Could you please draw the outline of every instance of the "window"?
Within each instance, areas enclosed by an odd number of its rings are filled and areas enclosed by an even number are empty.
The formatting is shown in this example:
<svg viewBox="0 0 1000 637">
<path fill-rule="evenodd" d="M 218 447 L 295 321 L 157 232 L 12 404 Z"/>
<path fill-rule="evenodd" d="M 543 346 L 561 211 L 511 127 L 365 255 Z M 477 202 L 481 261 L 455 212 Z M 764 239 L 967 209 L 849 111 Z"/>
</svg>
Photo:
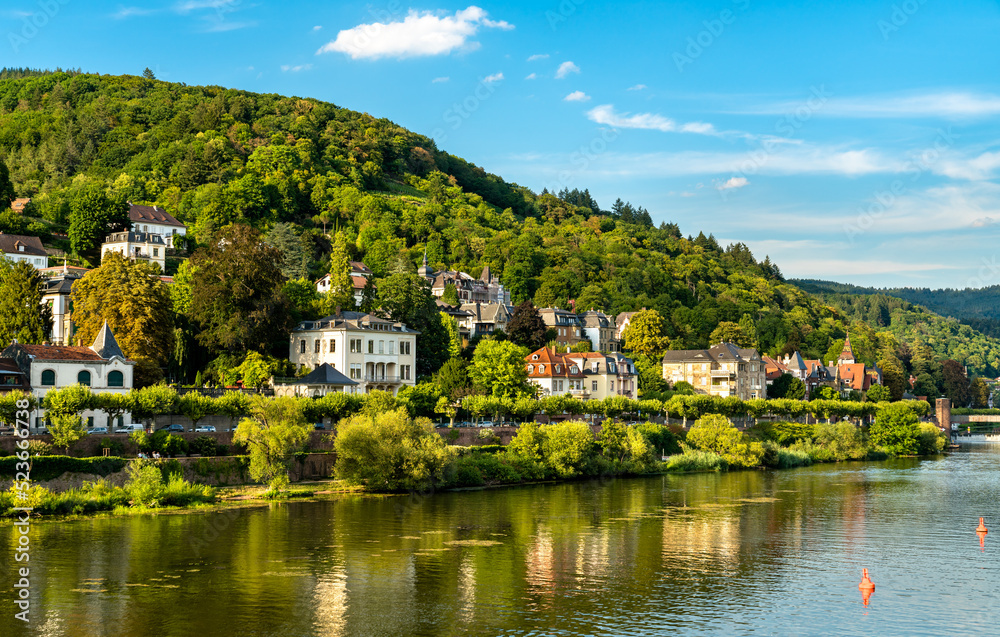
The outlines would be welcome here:
<svg viewBox="0 0 1000 637">
<path fill-rule="evenodd" d="M 570 369 L 570 373 L 575 374 L 579 372 L 579 371 L 576 365 L 572 365 Z"/>
<path fill-rule="evenodd" d="M 52 370 L 44 370 L 41 375 L 41 385 L 46 386 L 55 386 L 55 372 Z"/>
<path fill-rule="evenodd" d="M 351 364 L 350 371 L 350 379 L 361 379 L 362 375 L 361 374 L 361 364 Z"/>
<path fill-rule="evenodd" d="M 543 364 L 539 365 L 539 372 L 540 374 L 544 374 L 545 372 L 545 366 L 546 365 Z"/>
<path fill-rule="evenodd" d="M 388 345 L 388 352 L 390 355 L 394 354 L 394 342 L 389 340 Z"/>
<path fill-rule="evenodd" d="M 410 345 L 411 347 L 411 341 L 400 341 L 400 348 L 399 353 L 402 355 L 409 355 L 411 352 Z"/>
<path fill-rule="evenodd" d="M 561 369 L 561 365 L 557 364 L 555 366 L 555 371 L 556 373 L 560 373 Z"/>
<path fill-rule="evenodd" d="M 323 342 L 319 339 L 314 340 L 314 353 L 320 353 L 321 349 L 321 342 Z"/>
<path fill-rule="evenodd" d="M 329 342 L 329 352 L 331 353 L 335 353 L 336 351 L 336 343 L 335 339 L 330 339 Z"/>
<path fill-rule="evenodd" d="M 378 345 L 378 353 L 380 354 L 384 354 L 385 346 L 385 341 L 381 340 L 379 340 Z"/>
<path fill-rule="evenodd" d="M 158 248 L 153 248 L 153 255 L 154 257 L 158 257 Z"/>
<path fill-rule="evenodd" d="M 78 373 L 77 382 L 85 386 L 91 386 L 91 372 L 84 370 Z"/>
<path fill-rule="evenodd" d="M 89 428 L 93 428 L 94 426 L 94 418 L 95 417 L 91 416 L 87 418 L 87 427 Z"/>
<path fill-rule="evenodd" d="M 361 339 L 350 339 L 350 353 L 361 353 Z"/>
<path fill-rule="evenodd" d="M 122 372 L 118 371 L 111 371 L 108 375 L 108 387 L 124 387 L 124 380 Z"/>
<path fill-rule="evenodd" d="M 306 342 L 303 338 L 300 342 L 300 353 L 305 353 L 306 351 Z"/>
<path fill-rule="evenodd" d="M 598 389 L 598 382 L 596 381 L 592 381 L 592 391 L 597 391 Z"/>
<path fill-rule="evenodd" d="M 374 340 L 369 340 L 368 343 L 368 353 L 373 355 L 374 351 Z"/>
<path fill-rule="evenodd" d="M 534 373 L 534 365 L 529 364 L 527 367 L 528 373 L 530 374 Z"/>
</svg>

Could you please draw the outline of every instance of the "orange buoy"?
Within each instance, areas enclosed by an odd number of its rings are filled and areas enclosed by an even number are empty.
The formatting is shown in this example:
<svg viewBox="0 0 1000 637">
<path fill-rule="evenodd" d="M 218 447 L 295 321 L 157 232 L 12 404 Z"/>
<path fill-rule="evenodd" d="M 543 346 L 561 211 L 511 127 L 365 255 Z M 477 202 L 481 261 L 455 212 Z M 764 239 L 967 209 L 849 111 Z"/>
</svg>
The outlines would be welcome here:
<svg viewBox="0 0 1000 637">
<path fill-rule="evenodd" d="M 871 597 L 873 593 L 873 589 L 862 589 L 861 591 L 863 603 L 864 607 L 868 607 Z"/>
<path fill-rule="evenodd" d="M 859 590 L 866 591 L 873 591 L 875 587 L 874 583 L 870 580 L 867 568 L 863 568 L 863 576 L 861 581 L 858 586 Z"/>
<path fill-rule="evenodd" d="M 985 534 L 988 532 L 987 528 L 984 523 L 984 518 L 980 516 L 979 523 L 979 524 L 976 530 L 977 533 Z"/>
</svg>

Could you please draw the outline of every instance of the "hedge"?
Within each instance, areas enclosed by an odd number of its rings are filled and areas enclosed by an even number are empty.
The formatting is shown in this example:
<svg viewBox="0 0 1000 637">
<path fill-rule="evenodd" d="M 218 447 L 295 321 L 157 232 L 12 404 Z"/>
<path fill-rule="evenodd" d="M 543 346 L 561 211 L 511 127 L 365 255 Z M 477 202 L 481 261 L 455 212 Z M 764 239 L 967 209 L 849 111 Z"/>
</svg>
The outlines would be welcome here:
<svg viewBox="0 0 1000 637">
<path fill-rule="evenodd" d="M 105 457 L 76 458 L 65 456 L 31 456 L 30 480 L 38 481 L 55 479 L 68 472 L 94 474 L 104 477 L 123 470 L 128 462 L 125 458 L 109 456 Z M 0 457 L 0 478 L 14 479 L 16 472 L 16 463 L 21 462 L 16 456 Z"/>
</svg>

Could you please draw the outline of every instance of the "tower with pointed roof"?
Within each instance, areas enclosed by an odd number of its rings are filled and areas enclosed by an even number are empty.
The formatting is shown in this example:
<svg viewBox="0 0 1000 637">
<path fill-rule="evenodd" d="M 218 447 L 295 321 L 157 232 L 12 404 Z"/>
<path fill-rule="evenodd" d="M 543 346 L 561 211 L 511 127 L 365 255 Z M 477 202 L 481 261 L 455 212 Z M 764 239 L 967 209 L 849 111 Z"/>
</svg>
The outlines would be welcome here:
<svg viewBox="0 0 1000 637">
<path fill-rule="evenodd" d="M 418 268 L 417 272 L 420 276 L 425 278 L 429 280 L 434 279 L 435 271 L 429 267 L 427 259 L 427 250 L 425 246 L 422 265 Z"/>
<path fill-rule="evenodd" d="M 857 363 L 851 347 L 849 333 L 848 331 L 842 351 L 839 356 L 837 361 L 837 365 L 852 364 Z"/>
</svg>

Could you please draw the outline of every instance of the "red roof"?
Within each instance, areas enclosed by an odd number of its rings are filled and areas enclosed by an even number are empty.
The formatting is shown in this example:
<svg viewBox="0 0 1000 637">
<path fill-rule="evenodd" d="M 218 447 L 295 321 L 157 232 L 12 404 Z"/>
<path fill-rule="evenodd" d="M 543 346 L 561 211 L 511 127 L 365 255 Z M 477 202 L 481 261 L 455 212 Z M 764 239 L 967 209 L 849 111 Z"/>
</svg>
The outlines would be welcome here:
<svg viewBox="0 0 1000 637">
<path fill-rule="evenodd" d="M 528 378 L 550 378 L 554 377 L 577 378 L 584 378 L 584 374 L 576 362 L 570 360 L 568 356 L 560 354 L 546 347 L 531 353 L 524 358 L 529 371 Z M 577 371 L 572 374 L 571 369 L 575 367 Z"/>
<path fill-rule="evenodd" d="M 90 348 L 82 346 L 57 346 L 25 344 L 19 344 L 22 349 L 37 360 L 89 360 L 100 361 L 105 360 Z"/>
<path fill-rule="evenodd" d="M 132 223 L 153 223 L 181 227 L 185 225 L 179 221 L 163 209 L 160 209 L 156 206 L 150 206 L 130 204 L 129 216 Z"/>
</svg>

